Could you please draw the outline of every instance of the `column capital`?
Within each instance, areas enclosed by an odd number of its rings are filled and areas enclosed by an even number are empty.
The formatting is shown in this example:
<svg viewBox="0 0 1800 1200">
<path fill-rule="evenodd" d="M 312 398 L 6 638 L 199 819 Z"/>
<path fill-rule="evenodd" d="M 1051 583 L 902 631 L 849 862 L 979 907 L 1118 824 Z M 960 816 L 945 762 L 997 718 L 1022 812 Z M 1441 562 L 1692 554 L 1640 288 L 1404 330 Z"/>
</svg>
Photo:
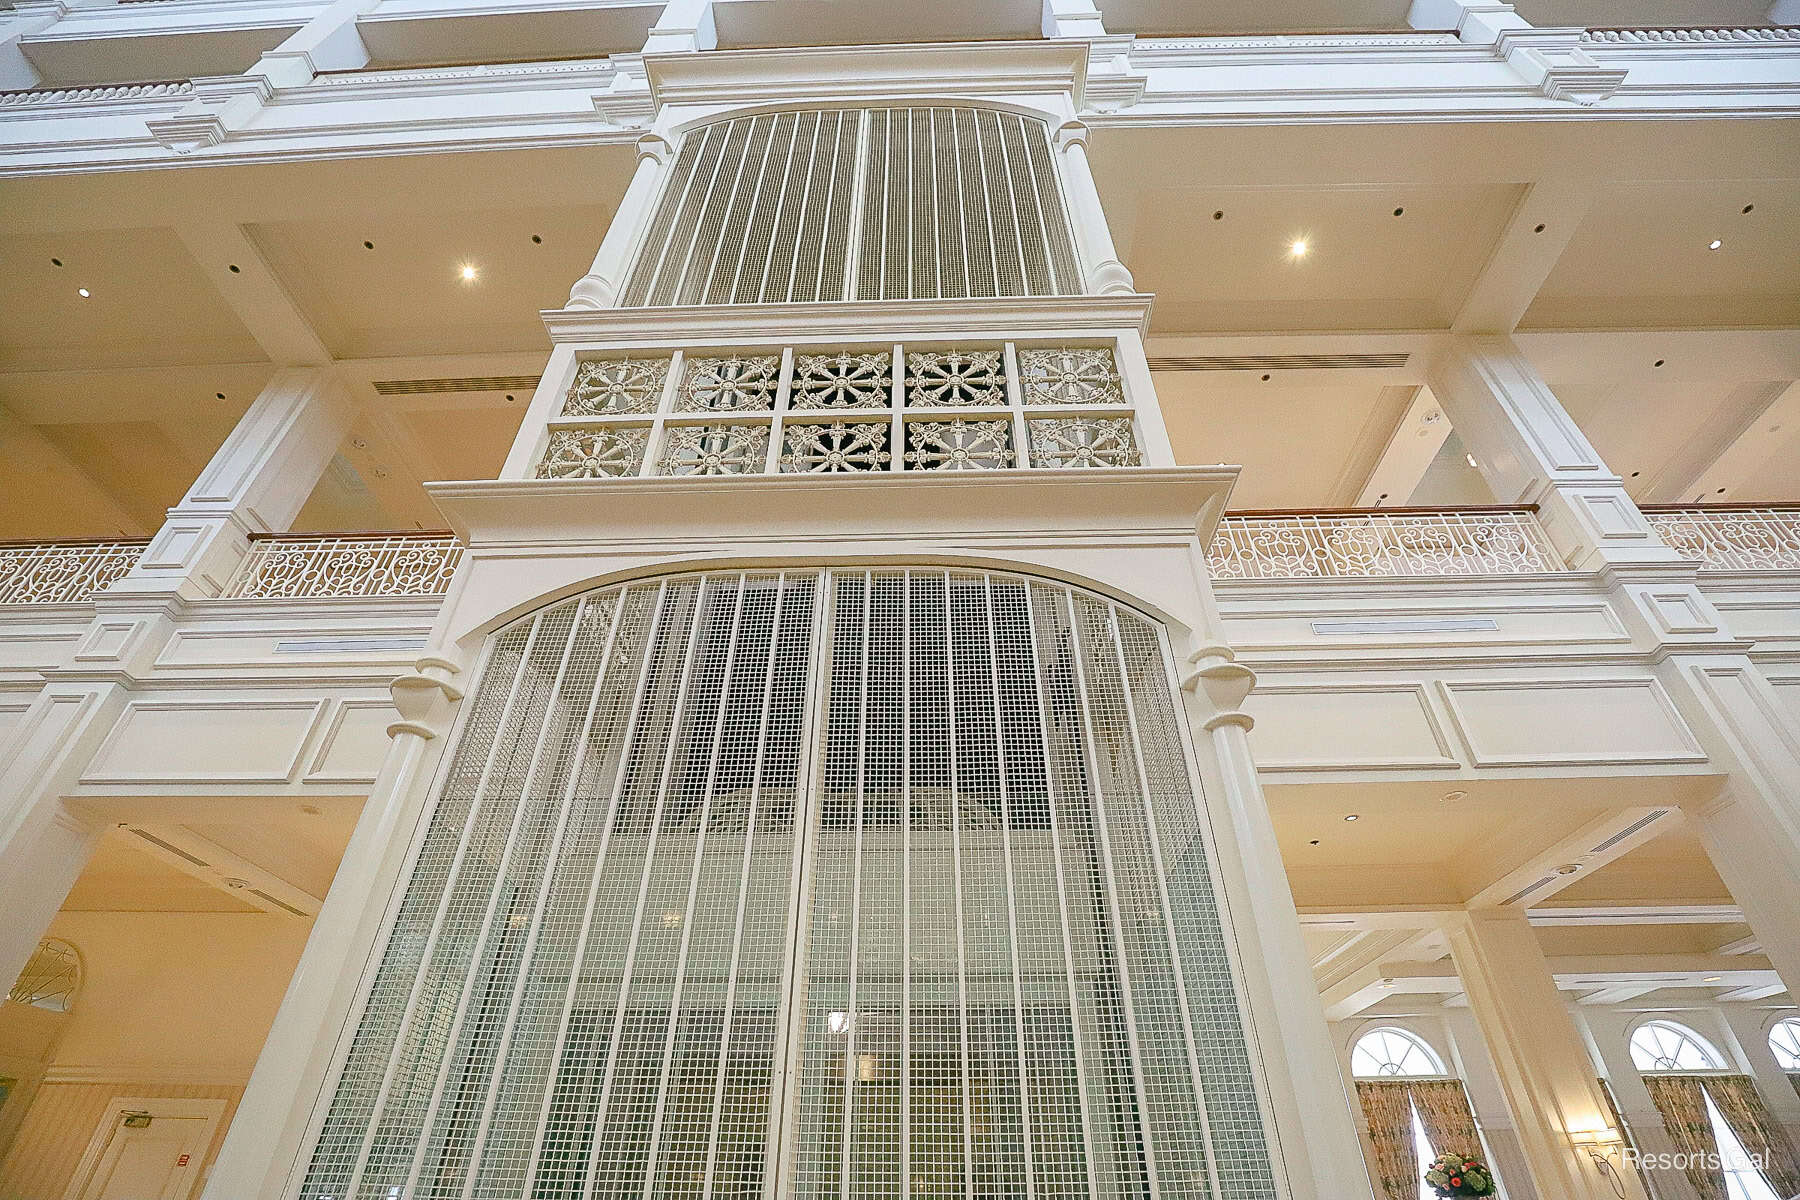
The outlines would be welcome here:
<svg viewBox="0 0 1800 1200">
<path fill-rule="evenodd" d="M 1072 146 L 1080 146 L 1085 150 L 1090 132 L 1090 125 L 1078 119 L 1072 118 L 1065 121 L 1055 129 L 1053 136 L 1055 144 L 1059 151 L 1066 150 Z"/>
<path fill-rule="evenodd" d="M 659 166 L 665 163 L 673 151 L 673 145 L 667 137 L 657 132 L 651 132 L 640 136 L 636 143 L 636 150 L 639 161 L 649 160 Z"/>
<path fill-rule="evenodd" d="M 449 725 L 458 702 L 463 698 L 464 690 L 452 680 L 462 672 L 460 666 L 449 659 L 437 656 L 424 656 L 416 660 L 414 670 L 396 678 L 389 687 L 396 708 L 402 719 L 389 725 L 386 732 L 393 739 L 409 734 L 426 740 L 434 739 Z"/>
<path fill-rule="evenodd" d="M 1210 712 L 1202 714 L 1201 727 L 1210 732 L 1222 726 L 1237 726 L 1247 732 L 1254 726 L 1254 719 L 1241 708 L 1254 686 L 1257 678 L 1250 668 L 1236 661 L 1232 649 L 1221 644 L 1207 644 L 1187 655 L 1188 671 L 1181 676 L 1181 687 L 1206 705 Z"/>
</svg>

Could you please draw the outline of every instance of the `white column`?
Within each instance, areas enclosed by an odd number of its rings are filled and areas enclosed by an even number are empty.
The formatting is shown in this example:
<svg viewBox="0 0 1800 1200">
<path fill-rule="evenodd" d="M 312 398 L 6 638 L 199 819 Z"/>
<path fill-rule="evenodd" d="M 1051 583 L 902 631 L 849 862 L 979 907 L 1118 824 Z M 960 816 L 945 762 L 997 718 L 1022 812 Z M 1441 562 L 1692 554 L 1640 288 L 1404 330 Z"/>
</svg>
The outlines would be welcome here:
<svg viewBox="0 0 1800 1200">
<path fill-rule="evenodd" d="M 1616 1137 L 1610 1142 L 1612 1174 L 1604 1173 L 1575 1139 L 1616 1134 L 1597 1082 L 1597 1070 L 1566 1008 L 1523 908 L 1471 909 L 1445 925 L 1452 955 L 1499 1078 L 1538 1195 L 1559 1200 L 1617 1200 L 1616 1181 L 1628 1200 L 1648 1200 L 1640 1182 L 1621 1164 Z"/>
<path fill-rule="evenodd" d="M 714 49 L 717 43 L 712 0 L 668 0 L 648 36 L 642 52 L 646 54 L 692 52 Z"/>
<path fill-rule="evenodd" d="M 133 570 L 105 593 L 109 602 L 132 593 L 171 593 L 187 598 L 216 596 L 227 585 L 251 534 L 285 530 L 303 506 L 350 428 L 355 413 L 343 383 L 327 368 L 278 370 L 182 499 L 172 510 Z"/>
<path fill-rule="evenodd" d="M 1760 789 L 1736 789 L 1702 810 L 1689 809 L 1686 815 L 1703 842 L 1711 862 L 1742 909 L 1765 954 L 1792 995 L 1800 984 L 1800 863 L 1800 836 L 1792 832 L 1800 791 L 1773 792 Z"/>
<path fill-rule="evenodd" d="M 370 56 L 357 28 L 357 17 L 375 7 L 380 0 L 334 0 L 331 4 L 271 50 L 265 52 L 247 74 L 261 74 L 280 87 L 305 86 L 321 71 L 356 69 L 367 64 Z"/>
<path fill-rule="evenodd" d="M 1772 1117 L 1788 1131 L 1791 1139 L 1800 1133 L 1800 1096 L 1775 1058 L 1768 1042 L 1767 1028 L 1772 1012 L 1764 1007 L 1745 1003 L 1733 1003 L 1720 1005 L 1719 1013 L 1736 1040 Z"/>
<path fill-rule="evenodd" d="M 1117 293 L 1130 294 L 1135 293 L 1135 284 L 1129 271 L 1118 258 L 1086 152 L 1087 125 L 1072 119 L 1059 127 L 1056 134 L 1057 162 L 1071 210 L 1070 214 L 1087 292 L 1095 294 Z"/>
<path fill-rule="evenodd" d="M 1501 31 L 1508 29 L 1527 29 L 1531 26 L 1515 12 L 1512 4 L 1487 0 L 1413 0 L 1408 16 L 1408 24 L 1416 30 L 1453 30 L 1463 43 L 1491 46 L 1498 41 Z"/>
<path fill-rule="evenodd" d="M 1222 644 L 1207 644 L 1188 656 L 1191 669 L 1182 682 L 1208 793 L 1203 803 L 1225 820 L 1212 823 L 1221 843 L 1219 868 L 1234 899 L 1233 918 L 1248 945 L 1244 974 L 1250 1012 L 1257 1017 L 1259 1051 L 1265 1068 L 1280 1142 L 1270 1148 L 1284 1163 L 1294 1200 L 1373 1200 L 1373 1188 L 1365 1173 L 1345 1166 L 1363 1161 L 1359 1105 L 1340 1064 L 1311 969 L 1287 875 L 1247 738 L 1252 720 L 1241 708 L 1256 679 Z"/>
<path fill-rule="evenodd" d="M 122 686 L 110 682 L 94 684 L 51 684 L 35 698 L 11 747 L 10 757 L 0 760 L 0 984 L 9 989 L 84 867 L 102 827 L 78 818 L 62 802 L 125 702 Z"/>
<path fill-rule="evenodd" d="M 1670 1136 L 1629 1053 L 1629 1036 L 1639 1012 L 1614 1006 L 1583 1006 L 1577 1019 L 1586 1026 L 1589 1043 L 1602 1064 L 1621 1116 L 1629 1126 L 1638 1150 L 1652 1161 L 1667 1161 L 1658 1156 L 1676 1154 L 1679 1150 Z M 1660 1200 L 1698 1200 L 1682 1170 L 1647 1167 L 1638 1174 L 1648 1176 Z"/>
<path fill-rule="evenodd" d="M 617 303 L 636 243 L 648 223 L 659 195 L 659 184 L 671 151 L 671 145 L 662 135 L 653 133 L 641 137 L 637 144 L 639 162 L 589 271 L 572 287 L 567 307 L 597 309 L 614 307 Z"/>
<path fill-rule="evenodd" d="M 1499 502 L 1511 504 L 1537 504 L 1544 529 L 1569 565 L 1580 571 L 1618 563 L 1675 563 L 1678 556 L 1662 544 L 1624 488 L 1530 362 L 1507 336 L 1458 336 L 1429 368 L 1428 383 Z"/>
<path fill-rule="evenodd" d="M 1056 39 L 1087 38 L 1103 38 L 1107 36 L 1102 14 L 1093 0 L 1044 0 L 1042 16 L 1043 37 Z"/>
<path fill-rule="evenodd" d="M 400 877 L 444 741 L 462 693 L 454 681 L 460 668 L 444 658 L 428 657 L 391 686 L 401 719 L 388 728 L 391 744 L 278 1011 L 203 1193 L 204 1200 L 279 1200 L 308 1130 L 360 987 L 363 969 L 386 922 L 386 902 Z"/>
</svg>

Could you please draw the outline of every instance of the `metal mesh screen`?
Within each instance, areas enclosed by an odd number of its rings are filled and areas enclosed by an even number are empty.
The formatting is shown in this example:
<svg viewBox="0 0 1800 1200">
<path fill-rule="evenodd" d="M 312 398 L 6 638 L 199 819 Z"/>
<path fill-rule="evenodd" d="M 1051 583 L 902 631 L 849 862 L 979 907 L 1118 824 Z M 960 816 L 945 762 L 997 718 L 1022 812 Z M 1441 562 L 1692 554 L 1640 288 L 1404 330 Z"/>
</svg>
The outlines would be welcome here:
<svg viewBox="0 0 1800 1200">
<path fill-rule="evenodd" d="M 1132 611 L 1076 589 L 999 573 L 888 569 L 706 574 L 637 583 L 559 603 L 497 634 L 381 954 L 299 1194 L 306 1200 L 670 1196 L 1275 1196 L 1264 1128 L 1159 629 Z"/>
<path fill-rule="evenodd" d="M 1044 122 L 1018 114 L 972 107 L 804 110 L 730 118 L 693 130 L 684 137 L 623 296 L 625 306 L 1071 294 L 1080 291 L 1079 277 Z"/>
</svg>

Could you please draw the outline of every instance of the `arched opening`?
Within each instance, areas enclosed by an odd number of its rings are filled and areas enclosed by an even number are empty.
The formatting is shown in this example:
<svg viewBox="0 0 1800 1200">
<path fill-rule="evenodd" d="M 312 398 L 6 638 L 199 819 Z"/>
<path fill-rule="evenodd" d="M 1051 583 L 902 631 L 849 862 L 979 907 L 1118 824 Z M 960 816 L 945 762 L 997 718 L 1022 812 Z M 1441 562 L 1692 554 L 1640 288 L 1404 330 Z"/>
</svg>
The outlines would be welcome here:
<svg viewBox="0 0 1800 1200">
<path fill-rule="evenodd" d="M 1132 608 L 1062 584 L 993 571 L 886 568 L 723 572 L 642 580 L 561 601 L 495 634 L 313 1151 L 306 1199 L 470 1194 L 544 1197 L 859 1194 L 1275 1195 L 1262 1117 L 1160 629 Z"/>
<path fill-rule="evenodd" d="M 1767 1133 L 1768 1116 L 1751 1078 L 1731 1073 L 1730 1063 L 1712 1042 L 1688 1025 L 1668 1019 L 1653 1019 L 1640 1025 L 1631 1033 L 1629 1048 L 1634 1065 L 1644 1075 L 1647 1088 L 1676 1146 L 1701 1165 L 1689 1168 L 1689 1176 L 1704 1175 L 1709 1190 L 1721 1183 L 1727 1200 L 1782 1200 L 1770 1180 L 1770 1171 L 1783 1169 L 1774 1157 Z M 1756 1142 L 1754 1151 L 1746 1145 L 1746 1137 Z"/>
<path fill-rule="evenodd" d="M 623 294 L 625 306 L 642 306 L 1076 294 L 1082 289 L 1045 121 L 998 107 L 945 104 L 902 108 L 814 108 L 728 116 L 685 132 Z"/>
<path fill-rule="evenodd" d="M 1726 1069 L 1726 1063 L 1722 1055 L 1705 1037 L 1686 1025 L 1671 1020 L 1652 1020 L 1642 1024 L 1631 1034 L 1630 1051 L 1635 1066 L 1642 1072 L 1718 1071 Z"/>
<path fill-rule="evenodd" d="M 1432 1200 L 1436 1193 L 1424 1180 L 1426 1169 L 1440 1154 L 1453 1153 L 1483 1163 L 1488 1161 L 1481 1134 L 1463 1085 L 1432 1046 L 1420 1035 L 1402 1027 L 1384 1026 L 1364 1031 L 1351 1046 L 1351 1067 L 1374 1155 L 1371 1170 L 1380 1191 L 1391 1200 Z"/>
</svg>

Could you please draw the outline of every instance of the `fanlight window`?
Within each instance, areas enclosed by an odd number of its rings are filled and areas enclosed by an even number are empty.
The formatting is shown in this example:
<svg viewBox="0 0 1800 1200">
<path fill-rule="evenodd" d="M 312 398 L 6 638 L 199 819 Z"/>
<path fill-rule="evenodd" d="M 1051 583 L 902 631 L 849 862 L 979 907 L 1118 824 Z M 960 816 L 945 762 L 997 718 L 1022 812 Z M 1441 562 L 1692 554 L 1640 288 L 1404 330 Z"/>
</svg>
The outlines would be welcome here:
<svg viewBox="0 0 1800 1200">
<path fill-rule="evenodd" d="M 993 572 L 831 570 L 679 576 L 608 589 L 553 605 L 495 635 L 326 1111 L 300 1195 L 307 1200 L 527 1197 L 996 1195 L 1274 1198 L 1269 1150 L 1160 630 L 1136 613 L 1085 591 Z"/>
<path fill-rule="evenodd" d="M 1394 1028 L 1381 1028 L 1362 1035 L 1352 1048 L 1351 1063 L 1353 1077 L 1362 1078 L 1418 1078 L 1441 1077 L 1448 1073 L 1436 1053 L 1418 1036 L 1407 1031 Z"/>
<path fill-rule="evenodd" d="M 1778 1064 L 1784 1072 L 1800 1073 L 1800 1018 L 1789 1017 L 1776 1022 L 1770 1031 L 1768 1040 L 1770 1048 Z"/>
<path fill-rule="evenodd" d="M 676 155 L 623 296 L 627 306 L 1077 294 L 1081 286 L 1045 122 L 1021 114 L 971 106 L 937 107 L 803 110 L 727 118 L 687 132 Z"/>
<path fill-rule="evenodd" d="M 81 982 L 81 968 L 79 954 L 73 945 L 59 939 L 42 940 L 23 968 L 6 998 L 11 1002 L 66 1013 L 72 1007 Z"/>
<path fill-rule="evenodd" d="M 1635 1066 L 1641 1072 L 1672 1072 L 1725 1070 L 1727 1064 L 1716 1048 L 1704 1037 L 1689 1027 L 1673 1021 L 1656 1020 L 1644 1023 L 1630 1036 L 1630 1052 Z"/>
</svg>

